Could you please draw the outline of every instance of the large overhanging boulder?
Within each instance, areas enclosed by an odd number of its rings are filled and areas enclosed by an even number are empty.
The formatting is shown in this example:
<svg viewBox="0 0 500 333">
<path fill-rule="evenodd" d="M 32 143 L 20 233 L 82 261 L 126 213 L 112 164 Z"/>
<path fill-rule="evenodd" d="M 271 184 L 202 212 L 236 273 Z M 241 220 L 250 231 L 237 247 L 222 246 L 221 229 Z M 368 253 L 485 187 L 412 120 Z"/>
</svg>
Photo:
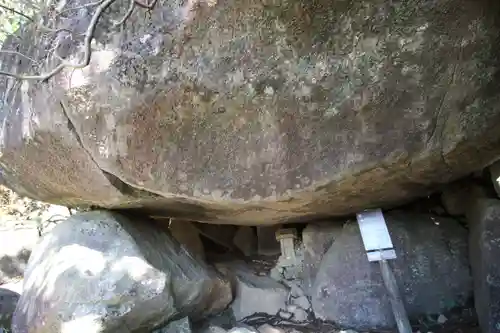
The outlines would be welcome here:
<svg viewBox="0 0 500 333">
<path fill-rule="evenodd" d="M 137 6 L 123 25 L 114 25 L 129 9 L 128 1 L 113 1 L 97 22 L 89 67 L 78 69 L 68 67 L 45 81 L 1 78 L 1 169 L 3 181 L 14 190 L 35 198 L 60 204 L 147 208 L 151 213 L 217 223 L 269 224 L 315 216 L 348 214 L 367 207 L 388 206 L 425 194 L 435 186 L 475 171 L 500 157 L 499 18 L 499 1 L 482 1 L 290 0 L 203 0 L 193 1 L 159 0 L 150 11 Z M 85 32 L 97 7 L 89 0 L 68 0 L 60 14 L 46 14 L 62 28 L 73 29 L 73 36 L 66 29 L 53 33 L 25 28 L 20 42 L 11 37 L 4 45 L 4 51 L 18 43 L 18 50 L 43 63 L 37 70 L 45 73 L 59 65 L 61 57 L 76 62 L 82 59 Z M 30 60 L 6 53 L 1 61 L 3 70 L 19 73 L 34 72 Z"/>
</svg>

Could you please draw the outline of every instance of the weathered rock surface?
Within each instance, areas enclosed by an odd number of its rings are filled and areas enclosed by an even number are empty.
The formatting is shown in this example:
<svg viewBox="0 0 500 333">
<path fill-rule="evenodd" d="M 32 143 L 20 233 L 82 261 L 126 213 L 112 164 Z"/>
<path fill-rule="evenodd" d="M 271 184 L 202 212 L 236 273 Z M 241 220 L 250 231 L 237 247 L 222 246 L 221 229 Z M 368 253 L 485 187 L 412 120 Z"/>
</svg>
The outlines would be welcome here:
<svg viewBox="0 0 500 333">
<path fill-rule="evenodd" d="M 201 329 L 201 333 L 227 333 L 227 330 L 218 326 L 212 325 L 210 325 L 202 330 Z"/>
<path fill-rule="evenodd" d="M 469 239 L 471 265 L 474 281 L 474 294 L 475 306 L 482 332 L 487 333 L 495 333 L 500 331 L 500 250 L 499 242 L 500 238 L 500 200 L 494 199 L 483 199 L 477 201 L 467 215 L 471 231 Z"/>
<path fill-rule="evenodd" d="M 300 307 L 303 309 L 308 310 L 311 306 L 310 302 L 307 296 L 304 295 L 296 298 L 292 298 L 291 304 L 292 303 Z"/>
<path fill-rule="evenodd" d="M 476 199 L 481 198 L 488 197 L 487 190 L 479 184 L 475 183 L 472 180 L 468 179 L 448 184 L 443 190 L 441 194 L 441 202 L 447 213 L 453 216 L 458 216 L 465 215 L 468 210 Z"/>
<path fill-rule="evenodd" d="M 328 250 L 335 239 L 337 237 L 342 233 L 343 227 L 341 223 L 331 223 L 325 222 L 323 223 L 310 223 L 302 232 L 302 241 L 304 254 L 303 267 L 303 286 L 307 293 L 310 293 L 314 283 L 316 275 L 323 257 Z"/>
<path fill-rule="evenodd" d="M 201 260 L 205 259 L 205 255 L 203 243 L 200 236 L 200 232 L 191 222 L 179 220 L 172 220 L 169 224 L 169 230 L 172 236 L 183 246 L 184 246 L 189 253 L 196 256 Z"/>
<path fill-rule="evenodd" d="M 276 315 L 280 310 L 285 308 L 289 293 L 288 288 L 267 276 L 258 276 L 246 266 L 242 263 L 237 262 L 233 263 L 226 263 L 216 266 L 225 274 L 231 276 L 234 283 L 234 299 L 231 304 L 231 308 L 235 319 L 238 321 L 248 316 L 258 313 L 263 313 L 271 315 Z"/>
<path fill-rule="evenodd" d="M 46 234 L 33 251 L 26 270 L 22 295 L 13 318 L 13 333 L 76 332 L 75 327 L 89 333 L 120 331 L 126 332 L 141 329 L 152 329 L 173 320 L 187 316 L 198 318 L 223 310 L 231 300 L 231 285 L 213 270 L 190 254 L 166 232 L 156 227 L 151 221 L 139 219 L 132 221 L 120 215 L 102 211 L 93 211 L 72 216 Z"/>
<path fill-rule="evenodd" d="M 20 296 L 18 293 L 11 290 L 0 287 L 0 332 L 10 332 L 12 319 L 13 314 L 16 308 L 16 306 Z"/>
<path fill-rule="evenodd" d="M 472 293 L 472 282 L 468 263 L 467 231 L 454 220 L 425 215 L 397 213 L 389 213 L 385 216 L 398 258 L 390 261 L 401 294 L 408 314 L 411 318 L 426 314 L 439 314 L 453 307 L 464 305 Z M 313 289 L 312 306 L 317 317 L 334 321 L 344 326 L 359 329 L 394 328 L 395 323 L 378 264 L 368 262 L 357 223 L 349 222 L 345 226 L 341 234 L 337 237 L 324 257 L 319 269 Z"/>
<path fill-rule="evenodd" d="M 232 328 L 229 332 L 230 333 L 259 333 L 259 331 L 253 327 L 240 325 L 240 326 Z"/>
<path fill-rule="evenodd" d="M 145 207 L 162 214 L 201 221 L 261 225 L 315 216 L 341 215 L 365 208 L 389 205 L 426 193 L 431 185 L 446 182 L 483 167 L 500 156 L 500 105 L 498 68 L 499 2 L 490 0 L 402 1 L 369 0 L 321 1 L 292 0 L 196 1 L 159 0 L 148 14 L 138 6 L 123 26 L 113 26 L 127 11 L 128 1 L 114 1 L 97 23 L 90 66 L 82 69 L 67 68 L 44 83 L 33 81 L 18 82 L 2 76 L 0 84 L 2 181 L 18 192 L 46 201 L 68 205 L 98 205 L 104 207 Z M 51 34 L 25 26 L 21 46 L 14 37 L 4 43 L 3 50 L 15 49 L 42 63 L 38 71 L 49 72 L 64 58 L 75 62 L 82 58 L 84 35 L 96 6 L 78 9 L 86 0 L 68 0 L 60 15 L 47 19 L 57 28 L 68 28 L 77 33 L 72 36 L 63 29 Z M 2 70 L 26 73 L 36 72 L 29 59 L 3 54 L 0 60 Z"/>
<path fill-rule="evenodd" d="M 303 308 L 299 306 L 294 304 L 291 304 L 286 307 L 286 312 L 291 314 L 292 315 L 288 318 L 284 318 L 295 322 L 304 322 L 308 320 L 308 315 L 307 311 Z"/>
<path fill-rule="evenodd" d="M 280 328 L 277 328 L 272 326 L 268 324 L 265 324 L 258 327 L 258 331 L 261 333 L 286 333 L 286 331 Z"/>
<path fill-rule="evenodd" d="M 191 333 L 191 325 L 189 320 L 190 319 L 186 317 L 181 319 L 173 321 L 169 323 L 164 327 L 153 331 L 152 333 Z"/>
</svg>

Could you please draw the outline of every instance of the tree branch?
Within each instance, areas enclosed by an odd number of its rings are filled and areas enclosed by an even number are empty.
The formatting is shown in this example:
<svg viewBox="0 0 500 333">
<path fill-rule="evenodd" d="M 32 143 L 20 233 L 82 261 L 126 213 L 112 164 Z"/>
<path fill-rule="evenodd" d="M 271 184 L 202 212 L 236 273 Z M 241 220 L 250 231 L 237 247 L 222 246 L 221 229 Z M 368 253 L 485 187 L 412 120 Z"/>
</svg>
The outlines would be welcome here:
<svg viewBox="0 0 500 333">
<path fill-rule="evenodd" d="M 70 29 L 66 28 L 56 29 L 49 28 L 43 25 L 39 25 L 41 26 L 36 27 L 46 32 L 55 33 L 63 32 L 64 31 L 70 33 L 72 35 L 74 35 L 74 32 Z"/>
<path fill-rule="evenodd" d="M 37 64 L 38 62 L 32 58 L 22 53 L 16 51 L 6 50 L 0 50 L 0 53 L 5 54 L 12 54 L 20 56 L 25 58 Z"/>
<path fill-rule="evenodd" d="M 136 5 L 136 0 L 130 0 L 130 4 L 126 14 L 124 16 L 121 20 L 114 22 L 114 26 L 119 26 L 125 23 L 126 20 L 130 17 L 134 10 Z"/>
<path fill-rule="evenodd" d="M 23 17 L 30 21 L 30 22 L 34 22 L 34 20 L 30 17 L 14 9 L 1 4 L 0 3 L 0 8 L 4 8 L 3 9 L 11 12 L 18 15 Z"/>
<path fill-rule="evenodd" d="M 51 78 L 66 68 L 81 69 L 89 65 L 91 58 L 91 43 L 93 39 L 97 24 L 103 12 L 112 4 L 118 0 L 100 0 L 95 2 L 81 6 L 62 10 L 58 13 L 60 14 L 64 12 L 93 6 L 98 6 L 93 15 L 85 34 L 84 45 L 84 56 L 83 61 L 75 64 L 64 60 L 56 53 L 54 53 L 55 58 L 61 60 L 61 63 L 49 72 L 38 75 L 31 75 L 17 74 L 0 70 L 0 75 L 7 76 L 19 80 L 39 80 L 44 82 Z M 126 13 L 122 19 L 114 23 L 115 26 L 121 25 L 125 23 L 127 19 L 131 16 L 136 6 L 150 10 L 155 6 L 158 0 L 152 0 L 151 3 L 143 2 L 140 0 L 130 0 L 130 4 Z M 32 22 L 35 22 L 31 18 L 13 9 L 0 5 L 0 7 L 9 10 L 26 18 Z M 41 29 L 48 32 L 70 31 L 68 29 L 52 29 L 42 26 Z M 33 61 L 35 60 L 16 52 L 16 54 L 23 56 Z M 15 51 L 6 51 L 3 53 L 13 52 Z"/>
<path fill-rule="evenodd" d="M 153 9 L 153 8 L 156 4 L 158 0 L 151 0 L 153 1 L 149 4 L 150 3 L 145 3 L 138 0 L 134 0 L 135 4 L 142 8 L 147 9 Z M 148 0 L 144 0 L 146 1 Z"/>
<path fill-rule="evenodd" d="M 0 75 L 11 77 L 20 80 L 37 80 L 46 81 L 63 70 L 68 67 L 70 68 L 79 69 L 83 68 L 89 65 L 91 57 L 91 44 L 98 21 L 102 14 L 110 5 L 117 0 L 104 0 L 97 8 L 93 15 L 89 25 L 85 34 L 84 45 L 84 58 L 81 63 L 73 64 L 73 63 L 64 61 L 52 70 L 50 72 L 39 75 L 20 75 L 13 73 L 2 71 L 0 71 Z"/>
</svg>

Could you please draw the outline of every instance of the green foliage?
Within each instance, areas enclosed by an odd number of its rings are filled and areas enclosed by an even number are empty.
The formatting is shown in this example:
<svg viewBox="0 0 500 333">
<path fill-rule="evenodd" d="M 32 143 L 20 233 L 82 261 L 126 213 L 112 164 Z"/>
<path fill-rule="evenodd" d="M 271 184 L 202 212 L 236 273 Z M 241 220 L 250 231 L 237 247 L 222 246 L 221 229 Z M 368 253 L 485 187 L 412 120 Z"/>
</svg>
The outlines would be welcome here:
<svg viewBox="0 0 500 333">
<path fill-rule="evenodd" d="M 24 0 L 0 0 L 0 47 L 4 41 L 6 37 L 15 33 L 23 23 L 24 24 L 29 23 L 27 17 L 32 17 L 37 11 L 38 7 L 36 1 Z"/>
</svg>

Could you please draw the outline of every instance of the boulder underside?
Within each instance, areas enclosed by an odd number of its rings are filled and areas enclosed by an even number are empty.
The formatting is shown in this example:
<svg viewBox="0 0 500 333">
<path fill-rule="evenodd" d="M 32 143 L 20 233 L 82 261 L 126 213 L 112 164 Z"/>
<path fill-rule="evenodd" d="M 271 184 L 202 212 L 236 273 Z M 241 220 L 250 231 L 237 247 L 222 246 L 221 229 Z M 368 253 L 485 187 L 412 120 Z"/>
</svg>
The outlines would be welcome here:
<svg viewBox="0 0 500 333">
<path fill-rule="evenodd" d="M 159 0 L 150 12 L 137 7 L 122 27 L 112 25 L 127 12 L 128 1 L 116 1 L 105 11 L 98 22 L 90 65 L 82 69 L 67 68 L 44 83 L 0 77 L 1 157 L 1 181 L 19 193 L 41 200 L 71 206 L 98 206 L 108 208 L 142 208 L 155 215 L 218 223 L 260 225 L 296 221 L 306 218 L 345 215 L 365 208 L 390 206 L 427 194 L 437 185 L 456 179 L 490 164 L 500 156 L 500 98 L 499 57 L 496 48 L 500 36 L 499 3 L 492 1 L 449 0 L 445 1 L 375 0 L 316 1 L 294 0 L 193 1 Z M 16 49 L 43 63 L 39 71 L 49 71 L 59 63 L 61 56 L 46 51 L 65 44 L 66 60 L 79 60 L 83 51 L 84 34 L 70 36 L 64 29 L 52 34 L 33 30 L 27 25 L 21 42 L 12 37 L 4 45 L 3 50 Z M 83 10 L 65 10 L 55 21 L 59 28 L 70 27 L 75 33 L 85 32 L 92 17 L 93 6 Z M 0 69 L 25 73 L 37 72 L 28 60 L 1 54 Z M 67 1 L 67 9 L 87 3 L 83 0 Z"/>
</svg>

